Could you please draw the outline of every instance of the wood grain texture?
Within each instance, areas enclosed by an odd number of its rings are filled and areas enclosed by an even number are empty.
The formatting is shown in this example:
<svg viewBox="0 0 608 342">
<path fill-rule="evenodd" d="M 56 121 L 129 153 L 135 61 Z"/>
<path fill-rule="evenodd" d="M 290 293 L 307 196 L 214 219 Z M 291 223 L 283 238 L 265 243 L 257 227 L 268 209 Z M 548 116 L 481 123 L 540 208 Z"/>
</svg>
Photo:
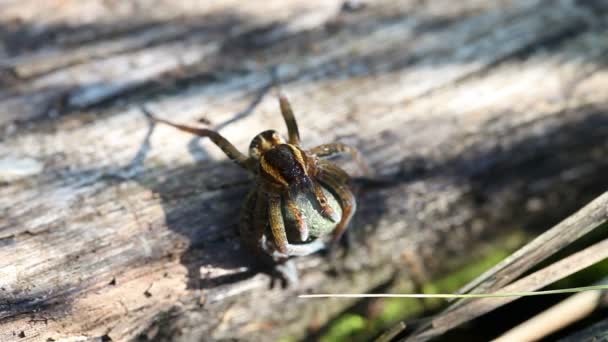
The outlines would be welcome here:
<svg viewBox="0 0 608 342">
<path fill-rule="evenodd" d="M 541 231 L 565 217 L 606 189 L 608 165 L 608 96 L 607 41 L 608 8 L 600 1 L 446 1 L 374 1 L 358 11 L 343 11 L 341 1 L 264 1 L 264 6 L 237 1 L 206 2 L 190 1 L 112 1 L 90 0 L 76 2 L 23 0 L 0 2 L 0 157 L 33 158 L 44 165 L 43 172 L 0 185 L 0 341 L 108 337 L 115 341 L 172 337 L 184 341 L 230 338 L 272 339 L 288 335 L 302 338 L 353 303 L 345 301 L 299 301 L 295 295 L 312 290 L 320 292 L 365 292 L 399 275 L 407 278 L 410 265 L 420 265 L 428 277 L 454 268 L 492 238 L 521 227 Z M 343 262 L 345 271 L 338 277 L 330 275 L 324 257 L 316 256 L 297 261 L 303 278 L 298 289 L 270 289 L 267 275 L 251 271 L 252 262 L 236 237 L 239 207 L 252 182 L 213 145 L 162 126 L 151 127 L 139 108 L 143 105 L 163 117 L 190 123 L 204 116 L 243 152 L 255 134 L 270 127 L 284 130 L 276 99 L 270 90 L 269 68 L 275 66 L 294 108 L 305 147 L 338 140 L 359 147 L 382 182 L 358 181 L 360 206 L 352 229 L 359 243 Z"/>
</svg>

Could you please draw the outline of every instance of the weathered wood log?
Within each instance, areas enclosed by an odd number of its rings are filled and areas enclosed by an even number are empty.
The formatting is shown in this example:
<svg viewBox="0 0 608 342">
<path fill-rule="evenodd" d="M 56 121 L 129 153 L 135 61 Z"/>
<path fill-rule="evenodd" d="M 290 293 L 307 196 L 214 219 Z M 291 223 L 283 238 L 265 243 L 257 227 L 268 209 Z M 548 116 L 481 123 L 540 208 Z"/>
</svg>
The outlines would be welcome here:
<svg viewBox="0 0 608 342">
<path fill-rule="evenodd" d="M 33 158 L 45 166 L 42 172 L 0 184 L 0 340 L 40 340 L 81 337 L 116 340 L 167 338 L 186 341 L 227 338 L 272 339 L 284 336 L 302 337 L 353 303 L 346 301 L 306 301 L 295 298 L 299 292 L 365 292 L 397 276 L 432 276 L 459 266 L 492 238 L 522 228 L 541 230 L 565 217 L 606 189 L 608 166 L 608 92 L 606 22 L 608 10 L 602 1 L 402 1 L 376 1 L 356 10 L 337 1 L 291 1 L 240 2 L 157 1 L 152 9 L 143 2 L 114 2 L 110 1 L 46 2 L 23 0 L 0 2 L 0 157 L 22 160 Z M 360 206 L 352 231 L 357 242 L 344 260 L 338 277 L 328 272 L 327 260 L 319 255 L 298 260 L 302 283 L 295 289 L 269 288 L 269 276 L 252 270 L 252 261 L 239 244 L 235 229 L 242 200 L 251 182 L 212 145 L 165 127 L 151 127 L 139 109 L 143 104 L 158 115 L 190 123 L 204 115 L 243 151 L 253 136 L 263 129 L 283 127 L 275 99 L 269 92 L 271 66 L 276 66 L 296 112 L 305 146 L 338 140 L 360 147 L 381 181 L 358 180 Z"/>
</svg>

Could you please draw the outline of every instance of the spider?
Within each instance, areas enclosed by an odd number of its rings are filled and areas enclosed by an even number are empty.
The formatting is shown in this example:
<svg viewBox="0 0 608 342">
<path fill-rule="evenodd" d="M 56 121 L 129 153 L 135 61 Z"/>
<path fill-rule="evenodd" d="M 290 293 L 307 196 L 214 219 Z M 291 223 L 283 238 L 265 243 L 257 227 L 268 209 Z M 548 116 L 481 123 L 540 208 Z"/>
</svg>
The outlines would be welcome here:
<svg viewBox="0 0 608 342">
<path fill-rule="evenodd" d="M 297 283 L 297 271 L 289 258 L 309 255 L 336 244 L 346 229 L 356 209 L 356 200 L 349 186 L 350 178 L 346 172 L 333 163 L 321 158 L 331 156 L 338 153 L 349 153 L 366 174 L 368 170 L 357 149 L 341 143 L 324 144 L 307 150 L 302 149 L 297 123 L 289 101 L 284 94 L 279 93 L 278 98 L 281 112 L 288 130 L 288 138 L 286 142 L 276 130 L 267 130 L 255 136 L 249 147 L 249 157 L 238 151 L 230 142 L 217 132 L 209 129 L 186 126 L 155 117 L 148 112 L 144 111 L 153 121 L 169 125 L 183 131 L 202 137 L 209 137 L 229 158 L 254 175 L 256 185 L 247 196 L 242 210 L 239 228 L 241 241 L 256 254 L 263 256 L 288 283 Z"/>
</svg>

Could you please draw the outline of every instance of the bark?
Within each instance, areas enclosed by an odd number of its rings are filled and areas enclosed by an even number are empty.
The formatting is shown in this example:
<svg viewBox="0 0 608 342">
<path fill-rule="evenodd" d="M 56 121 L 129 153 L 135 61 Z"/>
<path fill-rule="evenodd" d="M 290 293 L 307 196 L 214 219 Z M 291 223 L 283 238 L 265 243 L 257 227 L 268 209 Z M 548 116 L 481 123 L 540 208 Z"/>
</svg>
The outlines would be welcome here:
<svg viewBox="0 0 608 342">
<path fill-rule="evenodd" d="M 345 300 L 311 301 L 296 299 L 299 292 L 366 292 L 397 277 L 429 277 L 458 267 L 495 237 L 521 228 L 540 233 L 603 192 L 608 184 L 608 112 L 607 25 L 608 9 L 602 1 L 401 1 L 374 1 L 358 7 L 330 1 L 207 2 L 189 1 L 112 1 L 46 2 L 25 0 L 0 2 L 0 150 L 2 182 L 0 186 L 0 340 L 41 340 L 82 337 L 115 340 L 171 338 L 183 341 L 237 338 L 256 340 L 290 336 L 302 338 L 354 303 Z M 285 131 L 271 85 L 270 68 L 275 67 L 295 110 L 305 147 L 338 140 L 359 147 L 375 172 L 375 180 L 357 179 L 359 207 L 352 229 L 355 242 L 336 276 L 323 256 L 300 258 L 301 285 L 293 289 L 270 288 L 270 277 L 255 270 L 247 252 L 241 249 L 236 232 L 240 205 L 252 182 L 214 146 L 167 127 L 151 127 L 139 108 L 145 106 L 159 116 L 186 123 L 205 118 L 244 152 L 254 134 L 271 127 Z"/>
</svg>

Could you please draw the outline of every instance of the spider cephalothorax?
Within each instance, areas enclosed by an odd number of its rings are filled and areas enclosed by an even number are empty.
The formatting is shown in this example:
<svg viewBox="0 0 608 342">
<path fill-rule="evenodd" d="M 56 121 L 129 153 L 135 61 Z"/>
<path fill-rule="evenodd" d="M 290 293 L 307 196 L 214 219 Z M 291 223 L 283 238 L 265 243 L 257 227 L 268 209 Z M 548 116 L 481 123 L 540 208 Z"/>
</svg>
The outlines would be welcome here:
<svg viewBox="0 0 608 342">
<path fill-rule="evenodd" d="M 215 131 L 176 124 L 165 120 L 152 117 L 155 121 L 164 123 L 202 137 L 208 137 L 225 152 L 227 156 L 241 166 L 254 174 L 256 178 L 256 186 L 249 194 L 245 202 L 241 218 L 240 231 L 241 240 L 254 251 L 269 257 L 272 261 L 280 266 L 288 262 L 289 257 L 309 255 L 326 247 L 328 243 L 338 241 L 348 225 L 356 208 L 355 199 L 350 189 L 348 174 L 336 165 L 322 158 L 338 153 L 350 153 L 366 172 L 366 167 L 355 148 L 340 143 L 324 144 L 305 151 L 300 146 L 300 138 L 296 120 L 286 96 L 279 95 L 280 108 L 288 129 L 288 141 L 284 140 L 276 131 L 270 130 L 258 134 L 251 142 L 248 156 L 241 153 L 227 140 Z M 285 278 L 293 281 L 297 279 L 296 274 L 286 274 L 285 268 L 280 268 Z"/>
</svg>

